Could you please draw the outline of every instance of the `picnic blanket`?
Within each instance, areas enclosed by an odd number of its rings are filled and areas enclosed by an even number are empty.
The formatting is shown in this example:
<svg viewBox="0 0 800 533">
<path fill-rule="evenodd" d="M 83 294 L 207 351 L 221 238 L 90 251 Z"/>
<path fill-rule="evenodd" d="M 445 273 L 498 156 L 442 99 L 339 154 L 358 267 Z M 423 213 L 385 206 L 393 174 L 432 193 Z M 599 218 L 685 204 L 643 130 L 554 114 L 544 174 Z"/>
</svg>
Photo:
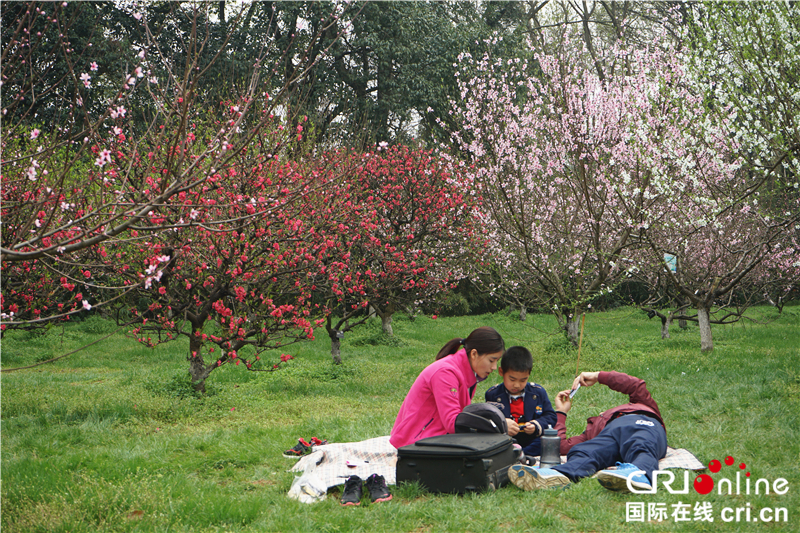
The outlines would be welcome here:
<svg viewBox="0 0 800 533">
<path fill-rule="evenodd" d="M 334 443 L 315 447 L 312 453 L 301 458 L 290 471 L 303 473 L 295 479 L 288 496 L 309 504 L 324 499 L 329 488 L 343 484 L 350 475 L 357 475 L 364 479 L 375 473 L 383 476 L 388 485 L 394 485 L 396 481 L 397 450 L 390 444 L 388 435 L 358 442 Z M 668 447 L 666 456 L 659 461 L 659 468 L 663 470 L 673 468 L 693 470 L 704 470 L 705 466 L 689 451 L 682 448 L 676 449 Z M 566 456 L 562 456 L 562 461 L 566 461 Z"/>
<path fill-rule="evenodd" d="M 329 488 L 343 484 L 350 475 L 357 475 L 364 479 L 375 473 L 383 476 L 389 486 L 396 483 L 395 467 L 397 459 L 397 451 L 389 442 L 389 435 L 358 442 L 342 443 L 334 443 L 315 447 L 312 453 L 301 458 L 290 471 L 303 473 L 295 481 L 289 491 L 289 496 L 302 502 L 309 503 L 322 500 Z"/>
</svg>

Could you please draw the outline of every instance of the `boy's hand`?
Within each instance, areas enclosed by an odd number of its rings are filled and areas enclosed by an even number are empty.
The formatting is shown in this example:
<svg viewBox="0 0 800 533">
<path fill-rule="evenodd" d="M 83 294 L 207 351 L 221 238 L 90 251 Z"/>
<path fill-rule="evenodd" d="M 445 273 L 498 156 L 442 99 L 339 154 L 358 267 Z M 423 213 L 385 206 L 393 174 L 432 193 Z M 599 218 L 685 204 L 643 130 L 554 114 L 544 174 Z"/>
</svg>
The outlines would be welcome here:
<svg viewBox="0 0 800 533">
<path fill-rule="evenodd" d="M 506 420 L 508 428 L 508 435 L 512 437 L 513 437 L 518 434 L 520 430 L 519 426 L 516 421 L 510 418 L 507 418 Z"/>
<path fill-rule="evenodd" d="M 541 426 L 539 422 L 534 420 L 535 421 L 530 421 L 526 423 L 523 429 L 524 432 L 529 435 L 541 435 L 542 431 Z"/>
<path fill-rule="evenodd" d="M 556 396 L 554 402 L 556 411 L 560 411 L 564 413 L 568 413 L 571 408 L 572 404 L 572 400 L 569 395 L 571 390 L 567 389 L 559 392 Z"/>
</svg>

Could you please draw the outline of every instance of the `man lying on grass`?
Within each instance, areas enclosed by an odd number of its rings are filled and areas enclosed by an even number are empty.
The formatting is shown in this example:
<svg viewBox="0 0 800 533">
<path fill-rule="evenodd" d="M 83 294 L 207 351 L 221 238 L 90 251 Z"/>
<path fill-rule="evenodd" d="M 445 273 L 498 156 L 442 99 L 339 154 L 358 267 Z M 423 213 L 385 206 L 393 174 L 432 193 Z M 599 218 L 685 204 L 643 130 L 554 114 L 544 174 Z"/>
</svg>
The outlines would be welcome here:
<svg viewBox="0 0 800 533">
<path fill-rule="evenodd" d="M 644 490 L 652 488 L 652 472 L 658 469 L 658 461 L 666 455 L 667 441 L 664 425 L 658 406 L 648 391 L 644 380 L 618 372 L 582 372 L 573 382 L 572 389 L 559 392 L 555 400 L 557 419 L 556 428 L 561 438 L 561 455 L 567 454 L 567 462 L 555 467 L 539 469 L 523 465 L 512 465 L 509 476 L 513 484 L 524 490 L 564 486 L 590 476 L 602 469 L 597 477 L 601 485 L 608 489 L 618 491 L 628 491 L 628 476 L 633 487 Z M 566 438 L 566 417 L 572 405 L 571 394 L 581 386 L 589 387 L 599 382 L 616 391 L 629 395 L 629 403 L 615 407 L 587 420 L 586 430 L 580 435 Z M 607 470 L 616 463 L 617 469 Z M 645 472 L 633 475 L 637 471 Z"/>
</svg>

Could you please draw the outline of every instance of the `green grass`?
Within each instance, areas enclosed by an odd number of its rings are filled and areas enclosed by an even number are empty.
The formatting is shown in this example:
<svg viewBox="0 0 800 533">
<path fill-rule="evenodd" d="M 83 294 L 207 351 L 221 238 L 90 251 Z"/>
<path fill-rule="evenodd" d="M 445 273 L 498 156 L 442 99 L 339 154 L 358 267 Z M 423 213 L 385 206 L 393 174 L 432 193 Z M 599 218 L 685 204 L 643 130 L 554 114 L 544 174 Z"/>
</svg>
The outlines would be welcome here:
<svg viewBox="0 0 800 533">
<path fill-rule="evenodd" d="M 388 434 L 401 403 L 415 377 L 446 341 L 484 324 L 498 328 L 509 346 L 519 343 L 532 349 L 536 362 L 532 379 L 546 387 L 551 396 L 572 383 L 578 353 L 555 330 L 555 321 L 550 316 L 530 315 L 525 324 L 501 314 L 476 317 L 394 319 L 395 340 L 383 339 L 378 320 L 343 339 L 343 365 L 332 366 L 327 336 L 285 350 L 297 357 L 275 373 L 253 373 L 236 366 L 224 366 L 210 375 L 207 396 L 197 399 L 187 390 L 186 344 L 180 341 L 150 350 L 119 334 L 55 363 L 2 375 L 2 531 L 13 532 L 174 531 L 178 532 L 355 531 L 800 531 L 800 307 L 786 307 L 780 317 L 770 308 L 752 309 L 751 316 L 767 323 L 713 327 L 715 351 L 701 355 L 697 327 L 672 328 L 672 339 L 660 340 L 660 323 L 631 308 L 586 315 L 580 370 L 616 369 L 645 379 L 666 420 L 670 445 L 690 449 L 703 463 L 729 455 L 746 464 L 753 478 L 788 479 L 788 495 L 730 496 L 689 494 L 624 495 L 608 492 L 591 479 L 563 491 L 522 492 L 512 485 L 492 493 L 461 496 L 431 494 L 414 485 L 393 487 L 393 502 L 342 509 L 335 488 L 325 501 L 310 506 L 288 499 L 293 461 L 280 455 L 299 438 L 322 437 L 334 442 L 356 441 Z M 11 331 L 2 340 L 2 368 L 23 366 L 54 357 L 108 334 L 114 327 L 94 317 L 65 328 L 53 328 L 44 336 Z M 712 502 L 715 522 L 626 522 L 626 501 L 666 504 Z M 583 430 L 586 418 L 625 400 L 625 396 L 597 386 L 580 392 L 567 423 L 570 435 Z M 753 509 L 787 507 L 789 523 L 724 523 L 718 515 L 723 508 L 749 505 Z M 477 400 L 500 378 L 495 374 L 478 386 Z"/>
</svg>

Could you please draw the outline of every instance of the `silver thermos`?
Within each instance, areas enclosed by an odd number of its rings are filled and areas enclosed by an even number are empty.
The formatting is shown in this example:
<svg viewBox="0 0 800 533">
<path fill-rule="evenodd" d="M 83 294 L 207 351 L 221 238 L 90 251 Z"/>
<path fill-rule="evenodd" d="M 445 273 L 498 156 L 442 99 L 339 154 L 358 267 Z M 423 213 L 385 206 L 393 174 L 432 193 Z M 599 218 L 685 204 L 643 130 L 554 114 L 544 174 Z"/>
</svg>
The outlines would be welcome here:
<svg viewBox="0 0 800 533">
<path fill-rule="evenodd" d="M 540 468 L 551 468 L 561 464 L 560 448 L 561 440 L 556 430 L 549 424 L 548 428 L 544 430 L 541 439 L 541 445 L 542 453 L 540 459 Z"/>
</svg>

